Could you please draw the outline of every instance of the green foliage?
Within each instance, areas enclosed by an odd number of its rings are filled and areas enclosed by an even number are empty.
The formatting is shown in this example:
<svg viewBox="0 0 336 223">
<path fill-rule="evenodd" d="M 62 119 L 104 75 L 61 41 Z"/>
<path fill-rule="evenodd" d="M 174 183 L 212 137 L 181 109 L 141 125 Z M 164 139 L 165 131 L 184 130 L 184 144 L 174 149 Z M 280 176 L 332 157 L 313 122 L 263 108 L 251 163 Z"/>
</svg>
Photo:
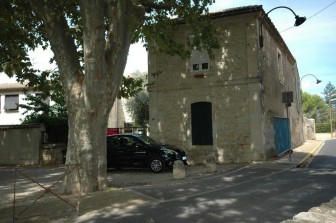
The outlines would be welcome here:
<svg viewBox="0 0 336 223">
<path fill-rule="evenodd" d="M 316 133 L 330 133 L 330 123 L 316 123 Z M 333 128 L 334 132 L 336 128 L 336 122 L 334 119 L 333 121 Z"/>
<path fill-rule="evenodd" d="M 0 40 L 0 72 L 5 72 L 8 76 L 12 77 L 14 74 L 18 76 L 34 76 L 38 71 L 32 68 L 32 64 L 28 56 L 28 50 L 34 50 L 39 45 L 46 48 L 48 44 L 44 31 L 42 22 L 31 9 L 29 3 L 26 1 L 6 1 L 1 1 L 0 4 L 1 11 L 0 16 L 0 27 L 1 31 Z"/>
<path fill-rule="evenodd" d="M 129 98 L 134 96 L 139 92 L 143 90 L 143 83 L 144 83 L 143 79 L 140 78 L 126 77 L 123 76 L 122 82 L 118 93 L 118 98 Z"/>
<path fill-rule="evenodd" d="M 44 77 L 37 77 L 38 82 L 39 84 L 32 88 L 37 92 L 42 92 L 36 96 L 28 94 L 26 96 L 27 105 L 20 104 L 19 106 L 26 110 L 23 114 L 27 113 L 27 115 L 23 121 L 23 124 L 40 123 L 44 123 L 46 127 L 46 131 L 48 135 L 48 142 L 58 143 L 59 142 L 67 142 L 68 127 L 67 123 L 68 119 L 68 115 L 65 102 L 64 93 L 60 82 L 58 73 L 44 72 L 46 76 Z M 54 104 L 45 103 L 50 97 Z M 52 79 L 49 80 L 45 77 L 49 77 Z"/>
<path fill-rule="evenodd" d="M 153 43 L 158 49 L 171 55 L 178 55 L 184 58 L 189 57 L 192 49 L 195 47 L 198 49 L 202 48 L 208 50 L 211 56 L 213 48 L 218 48 L 217 31 L 212 25 L 208 12 L 208 6 L 212 4 L 215 0 L 196 0 L 192 1 L 188 0 L 171 1 L 153 0 L 149 1 L 145 0 L 134 1 L 135 5 L 142 5 L 146 12 L 141 22 L 135 15 L 129 14 L 129 23 L 133 26 L 132 41 L 134 43 L 140 40 L 147 48 L 149 42 Z M 0 2 L 1 11 L 0 16 L 0 28 L 2 32 L 0 36 L 0 72 L 4 72 L 11 77 L 15 75 L 21 83 L 22 82 L 29 79 L 30 84 L 36 86 L 39 82 L 37 76 L 44 77 L 43 71 L 38 70 L 33 68 L 28 52 L 35 49 L 39 46 L 46 50 L 50 45 L 45 25 L 37 12 L 33 10 L 29 0 L 4 0 Z M 83 28 L 80 5 L 77 0 L 60 0 L 56 1 L 43 1 L 46 6 L 53 9 L 53 11 L 59 19 L 65 18 L 67 22 L 66 30 L 62 30 L 70 35 L 77 50 L 79 58 L 84 68 L 83 38 Z M 177 32 L 176 24 L 185 23 L 191 30 L 195 37 L 192 45 L 186 45 L 184 39 L 178 40 L 174 37 Z M 105 19 L 106 31 L 114 21 L 110 21 L 107 16 Z M 132 80 L 128 80 L 132 86 L 138 84 L 136 81 Z M 122 86 L 120 95 L 124 95 L 124 90 Z M 125 96 L 130 97 L 131 95 L 126 91 Z M 55 58 L 51 58 L 51 62 L 55 61 Z"/>
<path fill-rule="evenodd" d="M 130 113 L 135 122 L 136 125 L 140 127 L 147 127 L 149 123 L 149 97 L 148 92 L 144 91 L 141 91 L 135 96 L 127 101 L 126 106 L 127 109 Z"/>
<path fill-rule="evenodd" d="M 324 89 L 325 90 L 321 93 L 324 94 L 325 98 L 325 101 L 328 105 L 329 103 L 329 97 L 334 98 L 336 98 L 336 89 L 334 85 L 329 81 L 329 82 Z M 336 103 L 332 103 L 332 106 L 335 107 Z M 332 102 L 334 102 L 333 99 Z"/>
<path fill-rule="evenodd" d="M 317 95 L 312 95 L 308 93 L 304 92 L 302 95 L 303 112 L 305 117 L 314 119 L 318 122 L 321 117 L 322 119 L 322 116 L 321 115 L 326 113 L 327 107 L 327 106 L 321 97 Z"/>
<path fill-rule="evenodd" d="M 208 6 L 215 2 L 214 0 L 202 0 L 192 1 L 188 0 L 170 1 L 166 1 L 154 0 L 152 4 L 153 6 L 156 4 L 161 5 L 161 7 L 152 7 L 148 4 L 147 13 L 145 17 L 143 26 L 136 30 L 133 35 L 133 42 L 141 40 L 146 48 L 148 48 L 148 43 L 153 43 L 159 51 L 164 52 L 170 55 L 178 55 L 184 58 L 189 58 L 191 51 L 195 46 L 198 49 L 203 48 L 207 50 L 211 56 L 212 54 L 212 50 L 219 47 L 218 41 L 216 36 L 218 31 L 212 26 L 210 17 L 209 16 Z M 185 39 L 177 40 L 175 35 L 178 31 L 176 25 L 183 23 L 190 27 L 191 33 L 195 34 L 195 39 L 193 45 L 185 45 Z M 177 19 L 170 19 L 174 17 Z M 150 1 L 144 1 L 148 3 Z"/>
</svg>

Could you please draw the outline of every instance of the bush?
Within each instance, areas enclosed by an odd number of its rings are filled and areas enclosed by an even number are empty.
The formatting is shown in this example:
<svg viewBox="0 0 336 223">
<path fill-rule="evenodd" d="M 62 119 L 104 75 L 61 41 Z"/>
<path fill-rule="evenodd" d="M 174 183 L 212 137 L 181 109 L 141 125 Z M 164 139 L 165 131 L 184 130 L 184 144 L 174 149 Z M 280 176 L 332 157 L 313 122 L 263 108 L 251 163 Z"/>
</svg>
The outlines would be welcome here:
<svg viewBox="0 0 336 223">
<path fill-rule="evenodd" d="M 316 133 L 330 133 L 330 123 L 316 123 Z M 336 130 L 335 126 L 336 128 L 336 121 L 333 120 L 333 131 L 335 131 Z"/>
</svg>

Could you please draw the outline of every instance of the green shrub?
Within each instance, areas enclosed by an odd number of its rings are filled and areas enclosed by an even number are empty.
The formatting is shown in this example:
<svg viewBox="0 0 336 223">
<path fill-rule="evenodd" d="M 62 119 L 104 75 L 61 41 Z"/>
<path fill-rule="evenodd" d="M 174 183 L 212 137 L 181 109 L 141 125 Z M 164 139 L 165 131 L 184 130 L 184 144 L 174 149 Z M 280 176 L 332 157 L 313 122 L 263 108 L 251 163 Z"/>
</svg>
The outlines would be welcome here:
<svg viewBox="0 0 336 223">
<path fill-rule="evenodd" d="M 316 123 L 316 133 L 330 133 L 330 123 Z M 333 120 L 333 131 L 335 131 L 336 127 L 335 129 L 336 125 L 336 121 Z"/>
</svg>

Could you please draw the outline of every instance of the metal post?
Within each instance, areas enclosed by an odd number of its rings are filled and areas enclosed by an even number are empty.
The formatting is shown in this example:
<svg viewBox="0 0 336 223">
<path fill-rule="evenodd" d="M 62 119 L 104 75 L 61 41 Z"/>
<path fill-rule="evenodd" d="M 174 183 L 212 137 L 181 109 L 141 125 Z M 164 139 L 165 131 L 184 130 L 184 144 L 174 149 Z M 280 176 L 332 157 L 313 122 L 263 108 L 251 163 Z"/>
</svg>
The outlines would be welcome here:
<svg viewBox="0 0 336 223">
<path fill-rule="evenodd" d="M 291 155 L 293 151 L 292 152 L 292 147 L 291 132 L 290 118 L 289 115 L 289 107 L 287 103 L 286 104 L 286 109 L 288 124 L 288 137 L 290 145 L 289 154 L 289 162 L 291 162 Z"/>
<path fill-rule="evenodd" d="M 329 96 L 329 106 L 330 120 L 330 130 L 331 138 L 333 138 L 333 129 L 332 126 L 333 128 L 332 124 L 333 126 L 332 114 L 331 99 L 331 93 Z"/>
<path fill-rule="evenodd" d="M 15 167 L 14 172 L 14 183 L 13 198 L 13 220 L 12 218 L 13 222 L 14 223 L 15 221 L 15 216 L 16 202 L 15 204 L 16 200 L 16 186 L 17 174 L 17 170 Z"/>
</svg>

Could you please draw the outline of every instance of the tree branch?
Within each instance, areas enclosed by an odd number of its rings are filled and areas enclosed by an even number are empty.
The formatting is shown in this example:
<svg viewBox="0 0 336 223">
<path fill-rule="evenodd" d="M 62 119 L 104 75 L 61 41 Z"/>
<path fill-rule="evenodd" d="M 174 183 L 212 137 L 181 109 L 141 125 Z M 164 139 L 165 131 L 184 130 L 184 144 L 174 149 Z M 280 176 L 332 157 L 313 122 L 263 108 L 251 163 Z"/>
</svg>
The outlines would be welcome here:
<svg viewBox="0 0 336 223">
<path fill-rule="evenodd" d="M 80 57 L 77 50 L 74 40 L 71 35 L 69 29 L 67 22 L 64 16 L 60 11 L 56 10 L 58 4 L 51 0 L 52 1 L 29 0 L 31 6 L 38 14 L 42 19 L 52 50 L 55 55 L 55 59 L 59 68 L 64 89 L 67 92 L 71 91 L 73 93 L 78 94 L 80 93 L 77 87 L 74 87 L 78 84 L 82 85 L 81 84 L 83 77 L 79 60 Z M 72 94 L 65 94 L 68 95 L 74 95 Z"/>
<path fill-rule="evenodd" d="M 105 48 L 105 58 L 108 69 L 109 76 L 107 80 L 109 84 L 119 86 L 126 64 L 128 53 L 132 38 L 132 34 L 136 28 L 138 28 L 142 25 L 144 20 L 145 10 L 143 6 L 135 5 L 132 0 L 124 0 L 122 1 L 118 1 L 118 4 L 114 4 L 110 1 L 106 1 L 107 9 L 108 28 L 107 33 L 107 40 Z M 120 87 L 112 87 L 111 90 L 115 90 L 110 94 L 116 95 Z"/>
</svg>

